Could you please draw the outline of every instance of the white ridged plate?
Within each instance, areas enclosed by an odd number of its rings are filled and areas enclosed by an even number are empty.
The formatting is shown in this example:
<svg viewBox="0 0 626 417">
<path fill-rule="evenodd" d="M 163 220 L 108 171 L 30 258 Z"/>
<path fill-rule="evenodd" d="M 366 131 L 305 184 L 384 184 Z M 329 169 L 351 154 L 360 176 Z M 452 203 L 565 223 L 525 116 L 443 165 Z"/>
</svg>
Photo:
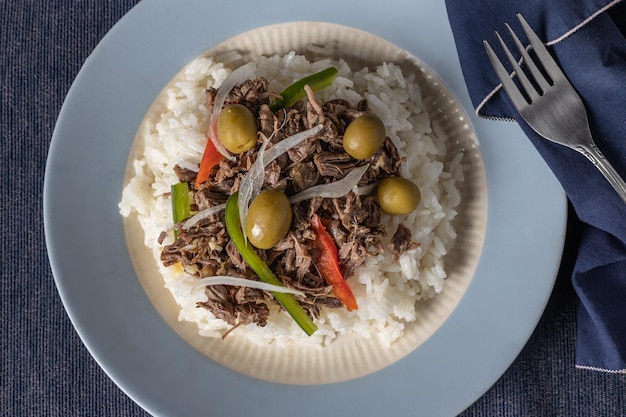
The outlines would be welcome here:
<svg viewBox="0 0 626 417">
<path fill-rule="evenodd" d="M 448 274 L 443 291 L 432 300 L 417 302 L 417 321 L 405 325 L 405 334 L 389 347 L 376 338 L 365 338 L 357 334 L 341 335 L 327 346 L 260 346 L 235 333 L 224 339 L 199 336 L 196 324 L 178 321 L 179 307 L 164 286 L 150 248 L 144 247 L 144 237 L 135 215 L 129 217 L 125 224 L 128 245 L 138 277 L 155 307 L 176 332 L 206 356 L 233 370 L 263 380 L 292 384 L 321 384 L 342 381 L 363 376 L 385 367 L 410 353 L 428 339 L 449 316 L 461 299 L 473 277 L 482 247 L 486 229 L 487 194 L 485 172 L 476 137 L 465 113 L 458 102 L 435 73 L 416 57 L 377 36 L 345 26 L 318 22 L 293 22 L 259 28 L 232 38 L 210 49 L 203 55 L 215 57 L 229 51 L 238 51 L 248 60 L 260 55 L 286 54 L 291 51 L 314 58 L 307 45 L 333 45 L 334 58 L 346 60 L 354 71 L 366 66 L 371 69 L 384 62 L 392 62 L 401 66 L 406 76 L 414 73 L 423 93 L 423 100 L 431 116 L 431 122 L 448 145 L 448 157 L 453 158 L 461 149 L 464 153 L 465 181 L 460 184 L 462 198 L 454 224 L 458 235 L 455 248 L 444 258 Z M 134 172 L 132 162 L 142 150 L 142 137 L 139 133 L 129 159 L 126 183 Z M 151 119 L 158 117 L 164 98 L 159 97 L 146 116 Z M 175 83 L 182 75 L 178 74 L 169 84 Z"/>
</svg>

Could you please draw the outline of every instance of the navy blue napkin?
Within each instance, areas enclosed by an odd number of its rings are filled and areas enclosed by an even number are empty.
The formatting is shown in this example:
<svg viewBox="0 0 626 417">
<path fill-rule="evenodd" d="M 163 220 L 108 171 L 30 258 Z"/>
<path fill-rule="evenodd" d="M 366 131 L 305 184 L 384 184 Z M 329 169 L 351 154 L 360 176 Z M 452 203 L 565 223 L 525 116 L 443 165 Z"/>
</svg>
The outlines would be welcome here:
<svg viewBox="0 0 626 417">
<path fill-rule="evenodd" d="M 540 138 L 521 118 L 502 89 L 485 53 L 483 40 L 488 40 L 501 58 L 506 59 L 493 32 L 498 31 L 507 39 L 508 34 L 504 24 L 508 23 L 524 42 L 525 38 L 515 14 L 521 13 L 549 48 L 572 83 L 582 97 L 588 111 L 592 132 L 599 147 L 623 178 L 626 178 L 626 28 L 626 2 L 591 0 L 483 0 L 479 1 L 446 0 L 448 14 L 466 84 L 476 112 L 480 117 L 515 119 L 560 181 L 580 222 L 578 250 L 572 281 L 578 298 L 577 325 L 576 366 L 580 368 L 616 372 L 626 372 L 626 206 L 595 167 L 583 156 L 574 151 Z"/>
</svg>

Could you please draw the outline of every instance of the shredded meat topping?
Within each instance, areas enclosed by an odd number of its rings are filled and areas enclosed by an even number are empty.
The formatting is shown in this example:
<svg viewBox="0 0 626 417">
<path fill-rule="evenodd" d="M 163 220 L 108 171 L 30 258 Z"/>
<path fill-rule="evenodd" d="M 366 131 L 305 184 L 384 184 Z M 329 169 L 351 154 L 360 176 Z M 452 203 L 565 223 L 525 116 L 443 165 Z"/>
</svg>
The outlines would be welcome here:
<svg viewBox="0 0 626 417">
<path fill-rule="evenodd" d="M 270 139 L 269 147 L 287 137 L 319 124 L 324 125 L 319 134 L 285 153 L 268 166 L 265 174 L 264 187 L 273 187 L 282 190 L 289 196 L 315 185 L 337 181 L 359 165 L 370 164 L 359 185 L 371 184 L 393 175 L 400 175 L 400 166 L 404 162 L 391 140 L 386 139 L 382 149 L 365 161 L 357 161 L 343 151 L 342 136 L 347 125 L 367 110 L 367 102 L 363 101 L 354 106 L 343 99 L 320 104 L 309 90 L 306 104 L 271 112 L 268 101 L 276 94 L 267 91 L 268 82 L 263 78 L 255 78 L 235 87 L 228 96 L 225 105 L 239 103 L 249 108 L 257 118 L 259 129 L 259 139 L 256 147 L 239 155 L 235 161 L 223 160 L 211 170 L 209 179 L 193 192 L 192 210 L 202 210 L 225 202 L 231 194 L 237 191 L 242 177 L 254 162 L 260 145 Z M 257 251 L 284 285 L 304 291 L 306 296 L 297 298 L 311 317 L 317 317 L 323 307 L 338 307 L 342 304 L 332 295 L 332 290 L 318 274 L 314 264 L 317 249 L 310 219 L 314 213 L 327 220 L 327 229 L 337 245 L 340 266 L 347 280 L 369 255 L 383 252 L 382 239 L 386 232 L 380 224 L 381 212 L 375 197 L 350 193 L 341 198 L 325 199 L 317 197 L 294 205 L 291 230 L 273 249 Z M 227 275 L 258 279 L 247 266 L 230 240 L 226 231 L 223 212 L 202 220 L 195 226 L 186 230 L 178 225 L 176 241 L 163 247 L 160 259 L 165 266 L 180 263 L 185 271 L 200 277 Z M 269 313 L 268 304 L 274 302 L 271 295 L 260 290 L 216 285 L 205 288 L 208 301 L 197 304 L 233 326 L 250 323 L 265 326 Z M 412 246 L 410 231 L 402 225 L 391 240 L 391 251 L 396 255 Z M 178 166 L 175 171 L 179 180 L 193 184 L 196 173 Z M 207 105 L 212 106 L 217 91 L 212 88 L 207 91 Z"/>
</svg>

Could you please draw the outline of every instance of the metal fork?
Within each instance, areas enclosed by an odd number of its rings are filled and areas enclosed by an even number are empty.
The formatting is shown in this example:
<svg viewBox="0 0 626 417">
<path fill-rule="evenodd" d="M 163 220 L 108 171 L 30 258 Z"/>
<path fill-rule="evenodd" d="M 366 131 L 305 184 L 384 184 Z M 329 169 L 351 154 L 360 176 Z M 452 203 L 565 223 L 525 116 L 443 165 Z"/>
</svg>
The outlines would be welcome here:
<svg viewBox="0 0 626 417">
<path fill-rule="evenodd" d="M 597 167 L 626 204 L 626 184 L 597 147 L 592 137 L 584 104 L 579 96 L 537 35 L 531 28 L 521 14 L 516 14 L 543 70 L 548 77 L 540 70 L 510 26 L 506 26 L 521 54 L 534 83 L 530 81 L 527 75 L 515 59 L 498 32 L 496 34 L 509 60 L 526 95 L 522 94 L 509 74 L 487 41 L 483 41 L 492 65 L 509 97 L 518 111 L 531 128 L 544 138 L 578 151 L 586 157 Z"/>
</svg>

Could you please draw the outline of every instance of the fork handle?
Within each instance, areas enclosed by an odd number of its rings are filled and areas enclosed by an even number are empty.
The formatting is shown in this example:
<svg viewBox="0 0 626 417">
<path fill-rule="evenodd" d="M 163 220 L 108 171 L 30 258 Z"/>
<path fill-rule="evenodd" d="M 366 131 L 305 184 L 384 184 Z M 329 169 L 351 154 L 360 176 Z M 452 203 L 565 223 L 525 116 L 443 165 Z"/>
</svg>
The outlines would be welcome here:
<svg viewBox="0 0 626 417">
<path fill-rule="evenodd" d="M 624 181 L 598 148 L 593 142 L 587 145 L 577 147 L 576 150 L 583 154 L 586 157 L 597 167 L 625 203 L 626 203 L 626 184 Z"/>
</svg>

